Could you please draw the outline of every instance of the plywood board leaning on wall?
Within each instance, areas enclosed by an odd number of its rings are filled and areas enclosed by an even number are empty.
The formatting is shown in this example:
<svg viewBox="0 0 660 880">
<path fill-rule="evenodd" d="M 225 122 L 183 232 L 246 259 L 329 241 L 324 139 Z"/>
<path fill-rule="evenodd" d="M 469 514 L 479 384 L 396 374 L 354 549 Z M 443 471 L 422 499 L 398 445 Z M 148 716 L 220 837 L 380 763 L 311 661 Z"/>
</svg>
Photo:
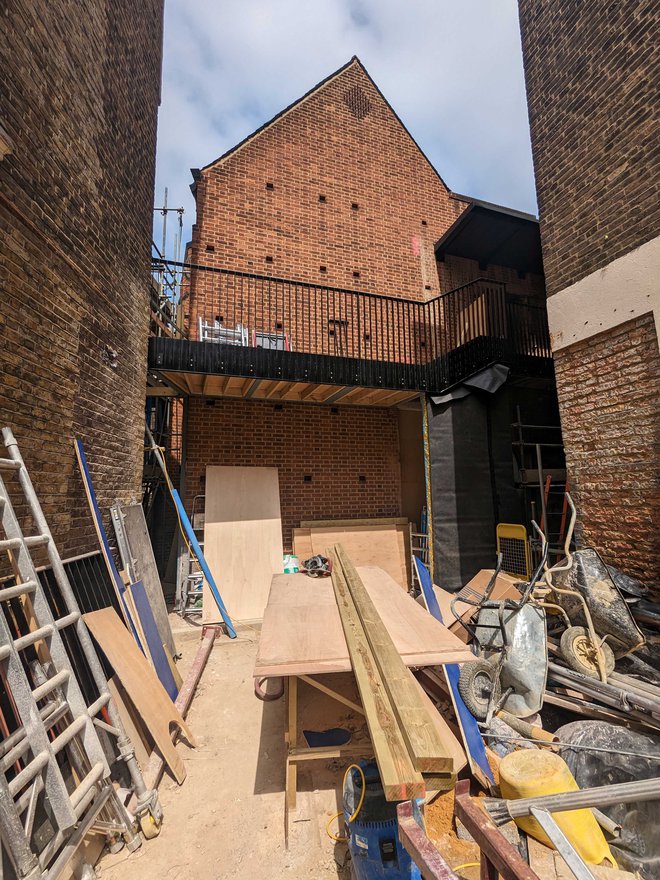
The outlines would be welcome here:
<svg viewBox="0 0 660 880">
<path fill-rule="evenodd" d="M 221 592 L 226 607 L 233 620 L 257 620 L 263 617 L 273 574 L 283 572 L 283 552 L 278 473 L 277 468 L 208 466 L 206 470 L 204 545 L 204 555 Z M 204 582 L 203 595 L 203 623 L 208 624 L 222 622 L 208 585 Z"/>
<path fill-rule="evenodd" d="M 129 632 L 113 609 L 106 608 L 83 615 L 86 623 L 99 647 L 114 670 L 117 677 L 178 783 L 182 784 L 186 775 L 185 764 L 171 741 L 171 725 L 177 725 L 184 734 L 190 745 L 194 748 L 195 742 L 190 729 L 179 713 Z"/>
<path fill-rule="evenodd" d="M 404 518 L 397 518 L 390 521 L 379 519 L 371 520 L 364 519 L 353 522 L 346 520 L 336 522 L 328 521 L 321 524 L 294 529 L 294 551 L 301 562 L 312 555 L 325 554 L 326 548 L 340 542 L 356 565 L 373 565 L 385 570 L 406 591 L 410 583 L 410 524 Z"/>
<path fill-rule="evenodd" d="M 170 657 L 175 656 L 177 652 L 170 626 L 167 609 L 160 578 L 154 556 L 153 549 L 142 506 L 141 504 L 122 506 L 122 512 L 124 519 L 124 526 L 132 554 L 135 558 L 136 579 L 141 580 L 149 600 L 160 636 L 161 643 L 166 645 Z"/>
</svg>

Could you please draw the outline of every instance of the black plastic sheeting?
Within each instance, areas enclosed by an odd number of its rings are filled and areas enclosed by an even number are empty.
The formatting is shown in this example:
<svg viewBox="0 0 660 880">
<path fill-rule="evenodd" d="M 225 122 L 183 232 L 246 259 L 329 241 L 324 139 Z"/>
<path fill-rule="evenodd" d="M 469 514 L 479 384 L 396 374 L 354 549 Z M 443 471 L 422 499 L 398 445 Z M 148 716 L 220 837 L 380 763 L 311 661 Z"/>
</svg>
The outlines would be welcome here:
<svg viewBox="0 0 660 880">
<path fill-rule="evenodd" d="M 586 788 L 660 777 L 660 737 L 632 731 L 620 726 L 598 721 L 580 721 L 565 725 L 555 732 L 563 743 L 601 748 L 606 751 L 592 752 L 581 749 L 571 749 L 569 745 L 562 745 L 561 755 L 568 765 L 580 788 Z M 608 840 L 610 848 L 620 868 L 633 872 L 637 870 L 645 880 L 660 880 L 660 801 L 640 802 L 601 808 L 604 813 L 622 827 L 618 841 Z M 633 752 L 655 757 L 633 757 L 622 752 Z"/>
<path fill-rule="evenodd" d="M 496 526 L 498 522 L 520 522 L 520 504 L 513 480 L 511 433 L 511 416 L 512 402 L 509 389 L 505 386 L 495 393 L 473 390 L 468 395 L 438 404 L 428 399 L 428 415 L 434 550 L 435 583 L 449 590 L 458 590 L 482 568 L 494 568 L 496 560 Z"/>
</svg>

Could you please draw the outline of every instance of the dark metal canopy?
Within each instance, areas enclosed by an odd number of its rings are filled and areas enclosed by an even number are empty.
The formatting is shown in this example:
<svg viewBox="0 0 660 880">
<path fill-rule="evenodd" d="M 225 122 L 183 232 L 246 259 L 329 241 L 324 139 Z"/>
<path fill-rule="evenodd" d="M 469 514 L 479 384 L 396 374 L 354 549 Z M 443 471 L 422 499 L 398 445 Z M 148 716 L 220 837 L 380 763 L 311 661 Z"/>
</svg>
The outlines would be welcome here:
<svg viewBox="0 0 660 880">
<path fill-rule="evenodd" d="M 483 270 L 491 263 L 515 269 L 521 273 L 544 274 L 538 221 L 533 215 L 459 196 L 471 202 L 469 206 L 439 240 L 435 247 L 436 258 L 442 262 L 447 254 L 478 261 Z"/>
</svg>

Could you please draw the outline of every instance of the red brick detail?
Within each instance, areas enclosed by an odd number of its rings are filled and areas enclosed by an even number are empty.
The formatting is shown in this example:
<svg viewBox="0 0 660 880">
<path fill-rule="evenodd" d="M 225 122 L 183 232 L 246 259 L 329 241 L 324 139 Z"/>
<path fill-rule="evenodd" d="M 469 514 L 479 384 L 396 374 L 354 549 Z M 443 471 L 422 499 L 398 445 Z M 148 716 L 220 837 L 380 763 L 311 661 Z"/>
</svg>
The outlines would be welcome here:
<svg viewBox="0 0 660 880">
<path fill-rule="evenodd" d="M 576 345 L 555 353 L 555 365 L 570 486 L 578 505 L 581 542 L 583 546 L 594 546 L 608 562 L 648 584 L 660 585 L 660 542 L 657 537 L 660 520 L 660 495 L 658 465 L 658 439 L 660 435 L 660 357 L 653 316 L 648 314 Z"/>
<path fill-rule="evenodd" d="M 357 60 L 228 157 L 203 170 L 197 183 L 197 218 L 190 255 L 193 262 L 341 288 L 425 300 L 440 292 L 434 256 L 434 243 L 454 221 L 466 205 L 451 196 Z M 218 307 L 215 288 L 205 286 L 197 272 L 189 305 L 188 322 L 195 337 L 199 314 L 213 321 Z"/>
<path fill-rule="evenodd" d="M 72 442 L 75 435 L 83 439 L 102 511 L 116 499 L 127 501 L 139 498 L 141 483 L 156 127 L 160 88 L 162 0 L 141 3 L 68 0 L 47 4 L 8 0 L 0 17 L 0 93 L 2 97 L 0 121 L 14 142 L 14 152 L 0 162 L 0 426 L 11 425 L 27 463 L 46 515 L 63 556 L 99 549 L 76 465 Z"/>
<path fill-rule="evenodd" d="M 272 404 L 267 402 L 218 400 L 211 406 L 202 399 L 190 398 L 188 402 L 185 495 L 186 510 L 190 511 L 194 495 L 203 494 L 206 465 L 265 466 L 278 468 L 284 544 L 286 550 L 291 550 L 292 530 L 304 520 L 392 516 L 400 515 L 401 493 L 398 428 L 396 411 L 367 407 L 333 407 L 298 404 Z M 311 475 L 311 483 L 304 480 Z"/>
</svg>

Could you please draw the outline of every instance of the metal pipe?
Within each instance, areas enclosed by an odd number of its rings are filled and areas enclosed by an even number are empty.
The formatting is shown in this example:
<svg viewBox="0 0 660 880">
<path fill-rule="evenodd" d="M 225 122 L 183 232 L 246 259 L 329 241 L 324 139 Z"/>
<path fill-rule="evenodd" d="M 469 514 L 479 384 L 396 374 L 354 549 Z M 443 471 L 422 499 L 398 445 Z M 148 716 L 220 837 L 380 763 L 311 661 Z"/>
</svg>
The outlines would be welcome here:
<svg viewBox="0 0 660 880">
<path fill-rule="evenodd" d="M 660 716 L 660 699 L 653 699 L 641 694 L 594 679 L 588 677 L 550 661 L 547 666 L 552 679 L 564 685 L 594 696 L 619 708 L 626 709 L 631 706 L 648 712 L 654 715 Z"/>
<path fill-rule="evenodd" d="M 80 807 L 88 794 L 103 777 L 104 770 L 103 763 L 96 763 L 72 793 L 70 797 L 71 804 L 78 817 L 83 811 Z"/>
<path fill-rule="evenodd" d="M 67 702 L 62 702 L 54 705 L 51 703 L 39 710 L 39 714 L 46 729 L 52 726 L 63 717 L 70 708 Z M 24 740 L 27 734 L 23 726 L 22 726 L 4 739 L 0 745 L 0 759 L 4 758 L 13 747 Z"/>
<path fill-rule="evenodd" d="M 47 679 L 44 683 L 33 690 L 32 695 L 35 702 L 38 702 L 54 690 L 63 685 L 69 680 L 70 674 L 68 670 L 64 669 Z"/>
<path fill-rule="evenodd" d="M 618 837 L 620 834 L 621 826 L 596 807 L 592 807 L 592 812 L 598 823 L 604 831 L 605 831 L 612 837 Z"/>
<path fill-rule="evenodd" d="M 566 863 L 576 880 L 595 880 L 594 875 L 577 851 L 572 843 L 547 810 L 531 807 L 531 814 L 543 830 Z"/>
<path fill-rule="evenodd" d="M 527 798 L 505 800 L 486 798 L 483 803 L 496 824 L 503 824 L 510 819 L 520 818 L 530 816 L 532 808 L 554 812 L 564 812 L 593 807 L 603 807 L 640 801 L 660 800 L 660 777 L 611 785 L 588 788 L 577 791 Z"/>
<path fill-rule="evenodd" d="M 32 631 L 26 635 L 25 635 L 14 640 L 13 644 L 16 651 L 24 650 L 27 647 L 34 644 L 39 641 L 50 638 L 53 631 L 53 626 L 49 624 Z"/>
<path fill-rule="evenodd" d="M 6 588 L 0 590 L 0 601 L 3 601 L 13 599 L 34 592 L 36 588 L 36 583 L 33 581 L 29 581 Z"/>
<path fill-rule="evenodd" d="M 49 761 L 48 753 L 45 751 L 40 753 L 19 773 L 9 783 L 9 790 L 13 796 L 17 793 L 38 774 L 42 771 Z"/>
<path fill-rule="evenodd" d="M 543 746 L 547 746 L 550 744 L 547 740 L 521 736 L 522 737 L 514 737 L 481 731 L 482 737 L 505 741 L 516 742 L 531 742 Z M 575 749 L 584 751 L 599 752 L 611 754 L 612 748 L 591 746 L 582 744 L 564 743 L 555 737 L 554 743 L 560 748 Z M 617 750 L 617 755 L 639 757 L 656 761 L 660 764 L 660 754 L 653 755 L 653 754 Z"/>
</svg>

